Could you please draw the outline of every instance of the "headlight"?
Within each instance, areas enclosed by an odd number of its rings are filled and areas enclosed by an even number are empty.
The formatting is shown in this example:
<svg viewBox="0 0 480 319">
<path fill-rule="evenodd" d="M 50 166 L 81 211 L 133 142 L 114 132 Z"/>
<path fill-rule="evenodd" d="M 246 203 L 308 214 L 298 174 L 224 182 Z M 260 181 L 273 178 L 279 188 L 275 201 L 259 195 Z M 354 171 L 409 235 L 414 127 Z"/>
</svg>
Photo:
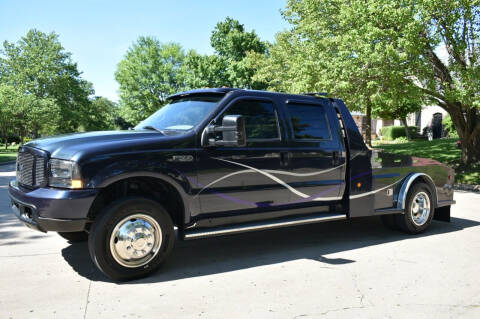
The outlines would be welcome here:
<svg viewBox="0 0 480 319">
<path fill-rule="evenodd" d="M 49 186 L 65 188 L 82 188 L 83 186 L 82 179 L 81 181 L 80 171 L 77 164 L 73 161 L 54 159 L 50 159 L 49 164 L 50 169 L 49 180 Z"/>
</svg>

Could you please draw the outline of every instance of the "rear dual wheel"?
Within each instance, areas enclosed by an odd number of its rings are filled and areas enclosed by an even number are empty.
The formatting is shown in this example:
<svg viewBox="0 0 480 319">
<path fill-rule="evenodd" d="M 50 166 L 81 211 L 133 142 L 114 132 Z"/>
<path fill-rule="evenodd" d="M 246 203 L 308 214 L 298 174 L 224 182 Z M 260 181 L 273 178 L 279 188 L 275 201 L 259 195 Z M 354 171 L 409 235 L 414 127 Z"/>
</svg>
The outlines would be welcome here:
<svg viewBox="0 0 480 319">
<path fill-rule="evenodd" d="M 115 202 L 106 208 L 102 214 L 94 223 L 90 232 L 88 245 L 91 258 L 96 265 L 104 274 L 113 279 L 122 281 L 144 277 L 157 270 L 165 260 L 173 248 L 175 238 L 172 220 L 161 204 L 150 199 L 138 197 L 132 197 Z"/>
<path fill-rule="evenodd" d="M 388 215 L 382 216 L 382 221 L 387 228 L 398 229 L 411 234 L 416 234 L 424 232 L 430 225 L 434 214 L 434 207 L 432 194 L 430 189 L 426 183 L 415 183 L 408 192 L 404 214 Z"/>
</svg>

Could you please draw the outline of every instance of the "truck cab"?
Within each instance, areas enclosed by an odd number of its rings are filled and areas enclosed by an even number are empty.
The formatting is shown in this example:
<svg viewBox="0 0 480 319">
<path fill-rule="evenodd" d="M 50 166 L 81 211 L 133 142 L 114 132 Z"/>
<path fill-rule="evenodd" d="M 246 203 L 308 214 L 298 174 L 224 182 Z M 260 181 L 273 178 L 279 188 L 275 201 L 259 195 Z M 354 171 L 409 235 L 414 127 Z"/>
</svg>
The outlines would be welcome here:
<svg viewBox="0 0 480 319">
<path fill-rule="evenodd" d="M 97 267 L 108 276 L 117 280 L 127 280 L 145 276 L 154 271 L 165 261 L 176 239 L 191 239 L 356 217 L 380 215 L 386 226 L 415 234 L 425 231 L 433 219 L 449 220 L 453 194 L 453 169 L 432 160 L 394 155 L 367 148 L 343 100 L 312 94 L 300 95 L 226 88 L 186 91 L 169 97 L 169 103 L 140 123 L 133 130 L 80 133 L 34 140 L 19 148 L 16 179 L 10 183 L 9 192 L 13 211 L 24 224 L 39 231 L 54 231 L 71 241 L 88 240 L 90 254 Z"/>
</svg>

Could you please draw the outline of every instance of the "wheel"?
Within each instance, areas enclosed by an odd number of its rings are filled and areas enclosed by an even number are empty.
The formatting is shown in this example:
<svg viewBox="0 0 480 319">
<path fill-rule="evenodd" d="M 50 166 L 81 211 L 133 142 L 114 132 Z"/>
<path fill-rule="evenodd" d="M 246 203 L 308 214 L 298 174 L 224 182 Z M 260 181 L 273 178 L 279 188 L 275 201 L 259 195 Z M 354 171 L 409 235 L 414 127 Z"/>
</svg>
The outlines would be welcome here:
<svg viewBox="0 0 480 319">
<path fill-rule="evenodd" d="M 171 218 L 165 209 L 158 203 L 150 199 L 138 197 L 130 197 L 113 203 L 105 209 L 93 224 L 89 234 L 88 243 L 90 255 L 94 263 L 104 274 L 112 279 L 122 281 L 144 277 L 157 270 L 166 259 L 174 246 L 174 230 Z"/>
<path fill-rule="evenodd" d="M 423 183 L 418 183 L 413 185 L 408 194 L 405 210 L 405 213 L 396 215 L 396 222 L 399 228 L 407 233 L 416 234 L 420 233 L 426 230 L 431 223 L 434 213 L 434 207 L 432 195 L 429 186 Z"/>
<path fill-rule="evenodd" d="M 397 217 L 394 215 L 382 215 L 381 218 L 381 220 L 384 226 L 390 229 L 394 230 L 398 230 L 399 228 L 397 224 L 395 218 Z"/>
<path fill-rule="evenodd" d="M 71 242 L 80 242 L 87 241 L 88 239 L 88 233 L 84 231 L 80 231 L 82 232 L 58 232 L 59 235 L 65 239 L 66 239 Z"/>
</svg>

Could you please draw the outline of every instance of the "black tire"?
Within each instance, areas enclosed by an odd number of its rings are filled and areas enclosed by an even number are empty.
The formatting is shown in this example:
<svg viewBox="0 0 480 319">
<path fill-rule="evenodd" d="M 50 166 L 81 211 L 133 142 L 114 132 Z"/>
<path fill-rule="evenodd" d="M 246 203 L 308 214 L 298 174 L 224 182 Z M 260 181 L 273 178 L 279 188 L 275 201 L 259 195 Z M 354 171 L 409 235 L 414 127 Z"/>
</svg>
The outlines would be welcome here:
<svg viewBox="0 0 480 319">
<path fill-rule="evenodd" d="M 399 228 L 396 222 L 396 215 L 382 215 L 381 218 L 381 220 L 384 226 L 392 230 L 398 230 Z"/>
<path fill-rule="evenodd" d="M 174 226 L 171 218 L 161 204 L 150 199 L 139 197 L 130 197 L 114 202 L 103 210 L 101 214 L 94 222 L 90 231 L 88 242 L 89 251 L 93 262 L 105 275 L 114 280 L 121 281 L 131 280 L 147 276 L 158 269 L 165 260 L 173 248 L 175 239 L 174 234 Z M 111 236 L 116 226 L 135 214 L 142 214 L 147 217 L 153 219 L 159 226 L 162 233 L 160 246 L 151 254 L 154 254 L 148 262 L 139 266 L 128 266 L 123 265 L 116 260 L 114 248 L 111 248 Z M 138 220 L 133 217 L 131 221 Z M 113 242 L 117 242 L 116 236 Z M 124 223 L 131 222 L 129 220 Z"/>
<path fill-rule="evenodd" d="M 84 231 L 80 231 L 82 232 L 58 232 L 59 235 L 70 242 L 83 242 L 88 240 L 88 233 Z"/>
<path fill-rule="evenodd" d="M 434 210 L 435 210 L 432 193 L 430 188 L 427 184 L 423 183 L 415 183 L 408 192 L 405 209 L 405 214 L 399 214 L 395 216 L 396 223 L 400 229 L 407 233 L 414 234 L 418 234 L 424 232 L 430 225 L 434 215 Z M 428 198 L 429 204 L 429 212 L 428 217 L 425 218 L 424 222 L 420 224 L 415 222 L 413 217 L 412 208 L 413 202 L 416 196 L 421 193 L 426 194 Z"/>
</svg>

